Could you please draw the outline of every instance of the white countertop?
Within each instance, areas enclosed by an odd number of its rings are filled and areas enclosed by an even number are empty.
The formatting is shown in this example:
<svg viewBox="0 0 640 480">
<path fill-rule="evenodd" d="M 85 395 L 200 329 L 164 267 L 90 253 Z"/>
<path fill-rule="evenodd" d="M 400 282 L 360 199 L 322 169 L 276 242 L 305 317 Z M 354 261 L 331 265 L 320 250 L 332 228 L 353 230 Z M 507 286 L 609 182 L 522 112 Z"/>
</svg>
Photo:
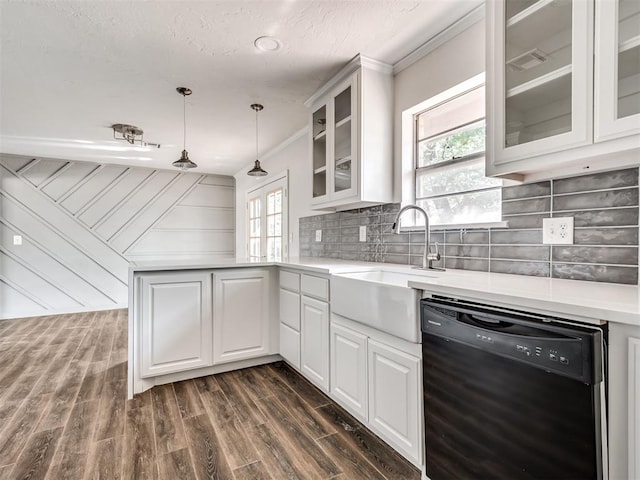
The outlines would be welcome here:
<svg viewBox="0 0 640 480">
<path fill-rule="evenodd" d="M 427 294 L 443 295 L 473 300 L 541 313 L 553 314 L 557 316 L 592 323 L 599 320 L 640 325 L 640 290 L 638 286 L 573 280 L 557 279 L 450 269 L 444 272 L 429 272 L 429 277 L 415 281 L 415 275 L 419 275 L 421 271 L 403 265 L 339 260 L 324 258 L 298 258 L 283 262 L 257 262 L 244 259 L 208 259 L 205 257 L 191 260 L 182 260 L 171 263 L 165 261 L 139 261 L 131 263 L 130 269 L 133 273 L 148 271 L 204 269 L 273 266 L 296 268 L 318 273 L 329 274 L 382 269 L 391 271 L 410 273 L 412 279 L 407 286 L 422 290 Z"/>
</svg>

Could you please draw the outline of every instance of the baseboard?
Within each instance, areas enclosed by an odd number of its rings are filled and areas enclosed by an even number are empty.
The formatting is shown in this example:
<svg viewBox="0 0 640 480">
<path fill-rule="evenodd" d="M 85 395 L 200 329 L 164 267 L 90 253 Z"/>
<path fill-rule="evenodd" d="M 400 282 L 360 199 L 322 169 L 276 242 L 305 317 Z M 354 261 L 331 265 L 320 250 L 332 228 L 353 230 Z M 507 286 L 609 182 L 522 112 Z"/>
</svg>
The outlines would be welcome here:
<svg viewBox="0 0 640 480">
<path fill-rule="evenodd" d="M 59 310 L 49 310 L 45 312 L 31 313 L 33 312 L 25 312 L 21 315 L 3 316 L 0 312 L 0 321 L 5 320 L 20 319 L 38 317 L 67 314 L 80 313 L 99 311 L 122 309 L 128 308 L 128 304 L 114 304 L 106 306 L 88 306 L 79 308 Z"/>
</svg>

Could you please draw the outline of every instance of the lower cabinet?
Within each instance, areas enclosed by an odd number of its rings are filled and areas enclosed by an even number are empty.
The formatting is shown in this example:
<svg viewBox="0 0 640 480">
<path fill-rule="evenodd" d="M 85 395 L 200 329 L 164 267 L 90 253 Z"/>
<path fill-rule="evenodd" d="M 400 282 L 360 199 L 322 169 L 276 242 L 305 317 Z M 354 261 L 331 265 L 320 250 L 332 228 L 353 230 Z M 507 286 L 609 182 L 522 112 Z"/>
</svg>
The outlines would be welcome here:
<svg viewBox="0 0 640 480">
<path fill-rule="evenodd" d="M 280 323 L 280 355 L 286 360 L 298 369 L 300 368 L 300 333 L 283 323 Z"/>
<path fill-rule="evenodd" d="M 608 418 L 609 476 L 611 480 L 624 479 L 635 480 L 640 478 L 640 327 L 633 325 L 614 323 L 609 323 L 608 354 L 609 358 L 608 373 Z"/>
<path fill-rule="evenodd" d="M 141 374 L 143 378 L 209 366 L 213 365 L 212 344 L 211 286 L 211 274 L 199 272 L 168 272 L 144 275 L 141 280 L 141 314 L 142 320 L 140 324 Z"/>
<path fill-rule="evenodd" d="M 333 395 L 362 420 L 366 423 L 368 412 L 367 371 L 367 336 L 336 324 L 332 323 L 330 340 L 331 352 L 331 391 Z"/>
<path fill-rule="evenodd" d="M 301 361 L 300 368 L 303 374 L 311 381 L 322 389 L 328 392 L 329 384 L 329 306 L 327 302 L 322 301 L 302 295 L 301 300 Z"/>
<path fill-rule="evenodd" d="M 420 417 L 420 367 L 420 359 L 397 349 L 369 339 L 368 348 L 369 390 L 369 425 L 377 433 L 398 449 L 406 453 L 409 457 L 417 460 L 421 460 Z"/>
<path fill-rule="evenodd" d="M 422 462 L 420 364 L 420 357 L 404 351 L 397 347 L 407 346 L 404 340 L 396 339 L 375 330 L 354 325 L 350 328 L 331 321 L 331 396 L 353 414 L 361 419 L 372 430 L 418 467 Z M 420 346 L 411 344 L 411 350 L 416 354 Z M 383 339 L 388 340 L 392 345 L 385 343 Z"/>
<path fill-rule="evenodd" d="M 214 280 L 213 317 L 213 357 L 214 363 L 222 363 L 266 355 L 269 353 L 269 272 L 265 270 L 238 269 L 230 271 L 216 271 L 213 275 Z"/>
</svg>

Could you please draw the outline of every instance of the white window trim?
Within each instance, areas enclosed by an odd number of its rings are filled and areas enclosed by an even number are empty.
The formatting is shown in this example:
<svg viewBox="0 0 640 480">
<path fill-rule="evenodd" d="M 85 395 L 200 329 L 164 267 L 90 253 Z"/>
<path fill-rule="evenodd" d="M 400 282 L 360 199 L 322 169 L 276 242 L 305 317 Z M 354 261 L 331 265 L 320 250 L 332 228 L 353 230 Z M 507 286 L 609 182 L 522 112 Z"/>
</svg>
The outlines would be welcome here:
<svg viewBox="0 0 640 480">
<path fill-rule="evenodd" d="M 485 84 L 485 73 L 483 72 L 447 90 L 403 111 L 401 115 L 401 142 L 402 160 L 401 183 L 402 187 L 401 198 L 401 206 L 411 205 L 415 204 L 416 193 L 415 176 L 415 156 L 416 152 L 415 129 L 415 115 L 449 100 L 453 97 L 461 95 Z M 506 227 L 508 222 L 502 221 L 500 222 L 452 225 L 430 225 L 430 229 L 465 228 L 481 228 Z M 400 231 L 422 231 L 424 226 L 416 224 L 416 213 L 407 212 L 403 218 L 403 224 Z"/>
<path fill-rule="evenodd" d="M 284 216 L 284 220 L 286 223 L 286 236 L 283 236 L 283 243 L 282 247 L 283 251 L 283 260 L 289 260 L 289 250 L 291 237 L 289 217 L 289 169 L 274 174 L 270 174 L 269 178 L 255 183 L 245 192 L 245 221 L 246 229 L 244 241 L 245 249 L 245 257 L 249 259 L 249 248 L 248 244 L 249 234 L 249 229 L 248 202 L 252 193 L 265 187 L 272 183 L 278 182 L 284 180 L 285 188 L 284 202 L 283 207 L 286 208 L 286 213 Z"/>
</svg>

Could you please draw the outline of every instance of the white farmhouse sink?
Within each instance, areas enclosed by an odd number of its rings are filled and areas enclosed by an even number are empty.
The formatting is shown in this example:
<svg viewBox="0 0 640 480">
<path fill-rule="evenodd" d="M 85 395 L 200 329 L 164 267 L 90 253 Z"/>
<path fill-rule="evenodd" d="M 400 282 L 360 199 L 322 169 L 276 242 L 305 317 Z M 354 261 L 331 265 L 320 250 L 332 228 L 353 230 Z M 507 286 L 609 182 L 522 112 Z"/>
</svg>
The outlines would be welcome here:
<svg viewBox="0 0 640 480">
<path fill-rule="evenodd" d="M 419 342 L 419 325 L 418 316 L 419 292 L 407 286 L 409 281 L 419 281 L 427 277 L 437 277 L 438 274 L 427 273 L 415 274 L 395 272 L 383 270 L 371 270 L 373 271 L 341 273 L 332 275 L 331 282 L 331 312 L 415 343 Z"/>
</svg>

